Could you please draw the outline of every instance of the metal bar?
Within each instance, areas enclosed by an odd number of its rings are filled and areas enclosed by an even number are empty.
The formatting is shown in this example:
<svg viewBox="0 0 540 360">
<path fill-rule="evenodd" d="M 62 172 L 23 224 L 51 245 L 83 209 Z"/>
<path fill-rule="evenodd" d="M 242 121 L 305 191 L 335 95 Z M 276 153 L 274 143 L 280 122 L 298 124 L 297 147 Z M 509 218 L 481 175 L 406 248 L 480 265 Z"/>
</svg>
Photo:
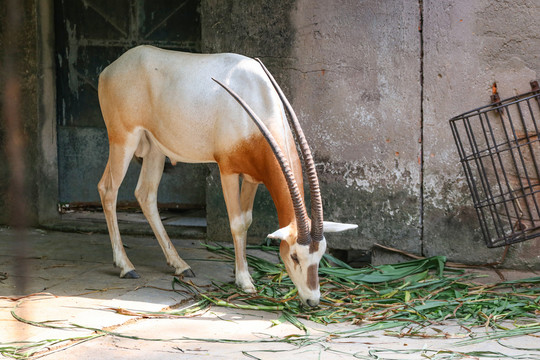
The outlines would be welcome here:
<svg viewBox="0 0 540 360">
<path fill-rule="evenodd" d="M 511 244 L 540 236 L 540 199 L 535 198 L 540 192 L 540 160 L 536 158 L 540 152 L 535 146 L 540 142 L 538 121 L 540 105 L 540 88 L 537 82 L 531 82 L 532 92 L 515 96 L 501 101 L 496 91 L 496 83 L 493 88 L 492 104 L 475 109 L 450 119 L 452 132 L 479 220 L 481 229 L 488 247 L 492 247 Z M 501 131 L 494 121 L 495 113 L 499 115 Z M 531 104 L 534 99 L 539 104 L 538 109 Z M 526 218 L 526 227 L 523 222 Z"/>
<path fill-rule="evenodd" d="M 483 193 L 490 198 L 493 198 L 491 191 L 489 182 L 486 174 L 485 167 L 483 163 L 482 158 L 478 157 L 473 157 L 474 162 L 480 178 L 480 183 L 482 186 Z M 466 116 L 464 123 L 466 126 L 468 139 L 471 146 L 472 152 L 475 154 L 479 154 L 480 152 L 478 144 L 474 135 L 474 132 L 469 120 L 470 118 Z M 487 207 L 490 212 L 490 215 L 494 225 L 494 229 L 496 233 L 497 238 L 501 237 L 501 230 L 500 228 L 496 226 L 499 222 L 497 222 L 498 217 L 494 213 L 491 208 Z M 486 224 L 486 228 L 489 234 L 489 228 Z M 491 234 L 488 239 L 491 241 Z M 502 235 L 504 235 L 503 231 Z"/>
<path fill-rule="evenodd" d="M 508 107 L 505 107 L 506 115 L 508 118 L 508 122 L 512 131 L 513 139 L 512 141 L 516 143 L 516 151 L 519 159 L 519 163 L 522 165 L 524 174 L 526 181 L 529 186 L 531 185 L 530 179 L 528 175 L 527 167 L 524 159 L 523 154 L 519 145 L 519 138 L 517 134 L 511 114 L 508 105 Z M 516 177 L 519 183 L 521 193 L 525 195 L 525 188 L 519 168 L 518 163 L 515 158 L 513 150 L 511 153 L 514 160 L 514 165 L 516 172 Z M 525 207 L 530 218 L 532 218 L 532 213 L 529 205 L 525 197 Z"/>
<path fill-rule="evenodd" d="M 511 188 L 509 180 L 506 173 L 502 154 L 505 150 L 499 150 L 500 144 L 497 144 L 494 131 L 487 111 L 480 115 L 480 119 L 482 119 L 482 115 L 484 115 L 486 125 L 489 129 L 493 143 L 493 147 L 490 147 L 489 152 L 493 167 L 493 172 L 496 178 L 500 195 L 503 200 L 502 204 L 505 212 L 508 223 L 512 224 L 511 216 L 508 207 L 506 206 L 505 195 L 507 192 L 511 197 L 512 195 L 511 191 L 505 191 L 501 183 L 501 181 L 494 158 L 496 155 L 507 190 Z M 504 225 L 501 220 L 500 215 L 495 202 L 495 198 L 490 188 L 489 195 L 490 193 L 490 200 L 493 204 L 493 209 L 496 213 L 494 221 L 500 225 L 501 231 L 501 235 L 499 235 L 499 239 L 506 239 L 507 234 L 504 229 Z M 484 126 L 484 122 L 481 121 L 483 132 L 487 142 L 489 145 L 489 139 L 487 135 L 488 132 Z M 517 209 L 514 202 L 514 212 L 517 213 Z M 491 149 L 495 149 L 495 152 L 492 152 Z"/>
<path fill-rule="evenodd" d="M 102 207 L 101 202 L 69 202 L 71 203 L 58 204 L 58 211 L 63 212 L 71 210 L 78 211 L 99 211 Z M 157 205 L 158 209 L 167 210 L 196 210 L 205 209 L 205 205 L 172 203 L 158 202 Z M 140 204 L 136 201 L 118 201 L 117 206 L 117 210 L 140 209 Z"/>
<path fill-rule="evenodd" d="M 186 0 L 178 6 L 173 10 L 163 19 L 148 32 L 144 34 L 143 38 L 146 39 L 158 29 L 166 24 L 169 19 L 173 16 L 187 4 L 189 0 Z"/>
<path fill-rule="evenodd" d="M 464 160 L 467 158 L 466 153 L 463 147 L 463 144 L 459 135 L 458 124 L 457 118 L 450 122 L 453 135 L 455 142 L 457 146 L 460 159 L 465 175 L 466 180 L 473 199 L 473 203 L 476 211 L 484 238 L 485 239 L 490 238 L 489 231 L 486 226 L 484 226 L 487 222 L 481 209 L 476 206 L 480 200 L 478 194 L 474 177 L 468 161 Z"/>
<path fill-rule="evenodd" d="M 537 178 L 538 180 L 538 167 L 536 161 L 536 159 L 532 145 L 531 145 L 533 141 L 531 140 L 527 126 L 525 122 L 525 117 L 521 107 L 521 103 L 516 103 L 516 106 L 520 116 L 519 116 L 523 127 L 526 140 L 526 143 L 521 145 L 519 150 L 527 145 L 528 148 Z M 524 164 L 524 170 L 526 177 L 530 193 L 528 194 L 531 198 L 534 203 L 536 210 L 536 218 L 538 219 L 540 215 L 540 208 L 538 203 L 532 192 L 534 186 L 529 175 L 530 169 L 528 170 L 527 164 Z M 535 217 L 531 212 L 531 221 L 534 228 L 534 221 Z M 538 138 L 538 133 L 535 133 L 536 137 Z M 532 111 L 530 116 L 533 116 Z M 525 201 L 528 204 L 527 198 Z M 522 152 L 520 150 L 520 155 Z"/>
</svg>

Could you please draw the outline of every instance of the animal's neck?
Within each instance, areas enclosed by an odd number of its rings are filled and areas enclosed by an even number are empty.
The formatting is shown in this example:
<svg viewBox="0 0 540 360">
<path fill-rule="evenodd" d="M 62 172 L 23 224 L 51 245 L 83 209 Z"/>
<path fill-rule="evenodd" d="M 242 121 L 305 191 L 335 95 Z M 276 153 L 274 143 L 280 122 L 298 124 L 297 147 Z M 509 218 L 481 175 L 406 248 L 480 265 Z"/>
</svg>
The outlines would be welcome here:
<svg viewBox="0 0 540 360">
<path fill-rule="evenodd" d="M 225 174 L 229 173 L 246 174 L 256 181 L 261 182 L 267 187 L 276 207 L 280 227 L 284 227 L 296 222 L 293 205 L 288 186 L 279 164 L 271 150 L 266 140 L 262 135 L 257 135 L 236 145 L 235 150 L 221 156 L 216 155 L 216 160 L 220 167 L 220 171 Z M 290 165 L 294 174 L 302 199 L 304 195 L 301 164 L 295 147 L 289 149 L 290 159 Z M 289 144 L 295 144 L 291 136 Z"/>
<path fill-rule="evenodd" d="M 296 223 L 295 212 L 287 184 L 284 177 L 281 172 L 279 172 L 273 176 L 265 179 L 264 183 L 268 190 L 273 200 L 277 213 L 280 228 L 287 226 L 292 223 Z M 303 190 L 302 173 L 293 170 L 301 193 L 303 198 Z M 280 171 L 279 167 L 279 165 L 276 165 Z"/>
</svg>

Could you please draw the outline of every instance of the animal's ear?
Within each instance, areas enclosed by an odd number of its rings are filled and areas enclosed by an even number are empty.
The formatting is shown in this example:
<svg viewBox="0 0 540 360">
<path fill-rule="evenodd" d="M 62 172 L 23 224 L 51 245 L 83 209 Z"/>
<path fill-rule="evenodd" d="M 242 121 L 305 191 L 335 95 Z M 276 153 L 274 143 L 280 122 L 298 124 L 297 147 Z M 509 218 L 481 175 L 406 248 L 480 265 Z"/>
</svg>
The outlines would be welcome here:
<svg viewBox="0 0 540 360">
<path fill-rule="evenodd" d="M 325 233 L 329 233 L 340 232 L 348 230 L 355 229 L 359 226 L 355 224 L 348 224 L 333 222 L 327 221 L 323 221 L 323 229 Z"/>
<path fill-rule="evenodd" d="M 285 227 L 281 228 L 270 234 L 267 237 L 271 239 L 276 239 L 283 240 L 287 241 L 291 239 L 292 232 L 290 231 L 292 230 L 290 225 Z"/>
</svg>

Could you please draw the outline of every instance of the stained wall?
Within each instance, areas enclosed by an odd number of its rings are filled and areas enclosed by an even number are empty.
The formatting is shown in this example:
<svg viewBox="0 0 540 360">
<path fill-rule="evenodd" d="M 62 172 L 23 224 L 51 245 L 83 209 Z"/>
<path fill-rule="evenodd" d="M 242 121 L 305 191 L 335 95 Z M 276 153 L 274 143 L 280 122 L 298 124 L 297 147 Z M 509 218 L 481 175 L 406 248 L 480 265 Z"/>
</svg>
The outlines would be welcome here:
<svg viewBox="0 0 540 360">
<path fill-rule="evenodd" d="M 448 124 L 450 118 L 467 110 L 489 103 L 492 83 L 496 81 L 502 98 L 529 90 L 529 81 L 537 78 L 540 67 L 540 29 L 534 25 L 540 15 L 540 4 L 534 0 L 509 1 L 467 0 L 326 1 L 302 0 L 280 2 L 227 0 L 201 0 L 201 51 L 206 52 L 236 52 L 261 58 L 276 76 L 297 112 L 314 154 L 322 186 L 326 219 L 358 223 L 358 230 L 328 237 L 329 246 L 339 249 L 358 249 L 372 252 L 374 262 L 392 261 L 396 258 L 376 249 L 373 244 L 383 244 L 424 256 L 445 255 L 451 260 L 477 264 L 501 260 L 503 249 L 487 249 L 483 242 Z M 42 4 L 53 4 L 49 1 L 25 1 L 25 31 L 20 42 L 23 86 L 25 96 L 24 127 L 28 141 L 28 193 L 35 201 L 30 207 L 32 223 L 39 226 L 41 219 L 55 213 L 54 189 L 57 185 L 55 150 L 54 111 L 50 109 L 54 72 L 51 64 L 53 39 L 46 27 L 53 17 Z M 206 186 L 209 240 L 231 240 L 216 167 L 211 167 Z M 277 226 L 275 210 L 267 192 L 261 188 L 256 200 L 255 219 L 250 235 L 252 241 L 259 242 Z M 540 241 L 533 240 L 510 248 L 504 266 L 540 269 Z M 0 173 L 0 221 L 6 223 L 7 171 L 3 164 Z"/>
<path fill-rule="evenodd" d="M 236 2 L 203 1 L 203 45 L 210 51 L 238 51 L 263 58 L 280 81 L 298 114 L 314 153 L 322 186 L 326 219 L 358 223 L 358 231 L 328 236 L 330 247 L 341 249 L 371 250 L 374 263 L 398 260 L 396 256 L 378 250 L 373 244 L 383 244 L 424 256 L 445 255 L 451 260 L 479 264 L 500 261 L 504 249 L 488 249 L 484 243 L 448 123 L 450 118 L 470 109 L 488 104 L 493 82 L 497 82 L 502 97 L 529 91 L 529 80 L 537 79 L 540 66 L 540 30 L 532 25 L 540 13 L 537 2 L 529 0 L 518 1 L 408 0 L 387 2 L 334 0 L 326 2 L 299 0 L 287 3 L 286 9 L 260 2 L 245 9 Z M 540 268 L 538 241 L 534 240 L 510 248 L 504 264 L 511 267 Z M 253 224 L 252 238 L 259 241 L 276 223 L 271 202 L 264 193 L 259 196 L 256 211 L 265 221 Z M 217 173 L 214 169 L 207 198 L 221 214 L 218 196 Z M 209 207 L 209 233 L 219 237 L 227 220 L 220 215 L 215 216 L 223 221 L 212 221 L 213 211 Z M 232 14 L 229 21 L 223 21 L 226 14 Z"/>
</svg>

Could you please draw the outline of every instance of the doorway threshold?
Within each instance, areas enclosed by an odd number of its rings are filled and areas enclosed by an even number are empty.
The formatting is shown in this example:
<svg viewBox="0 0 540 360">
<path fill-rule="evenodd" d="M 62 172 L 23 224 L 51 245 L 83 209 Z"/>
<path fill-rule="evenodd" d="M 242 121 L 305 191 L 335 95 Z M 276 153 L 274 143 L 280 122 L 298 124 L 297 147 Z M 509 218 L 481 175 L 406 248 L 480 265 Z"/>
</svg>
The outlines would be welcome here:
<svg viewBox="0 0 540 360">
<path fill-rule="evenodd" d="M 206 238 L 206 214 L 204 209 L 161 209 L 160 216 L 167 232 L 171 238 L 185 238 L 202 239 Z M 103 211 L 99 210 L 74 210 L 61 213 L 58 220 L 53 222 L 42 224 L 44 228 L 52 230 L 71 232 L 98 233 L 108 233 L 105 217 Z M 136 211 L 131 210 L 127 211 L 117 210 L 118 223 L 121 234 L 132 235 L 153 235 L 153 232 L 143 213 L 140 210 Z"/>
</svg>

